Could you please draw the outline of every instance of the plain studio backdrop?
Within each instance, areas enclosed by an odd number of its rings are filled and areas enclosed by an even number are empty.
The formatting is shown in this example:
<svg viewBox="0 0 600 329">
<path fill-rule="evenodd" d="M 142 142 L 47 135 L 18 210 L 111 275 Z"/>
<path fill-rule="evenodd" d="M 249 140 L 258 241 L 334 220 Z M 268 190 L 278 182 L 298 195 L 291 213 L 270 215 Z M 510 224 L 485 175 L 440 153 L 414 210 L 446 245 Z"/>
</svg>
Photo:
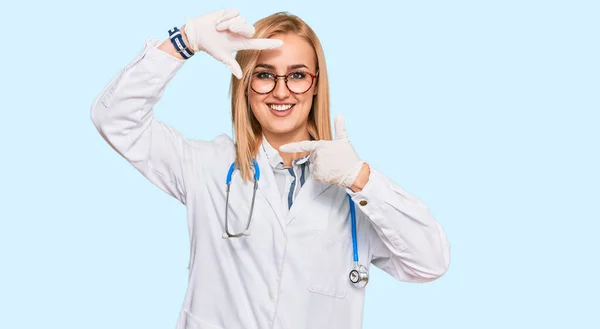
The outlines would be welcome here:
<svg viewBox="0 0 600 329">
<path fill-rule="evenodd" d="M 402 284 L 375 267 L 366 294 L 364 325 L 366 329 L 407 328 L 600 328 L 598 316 L 600 200 L 599 150 L 600 1 L 367 1 L 361 2 L 283 1 L 40 1 L 2 3 L 0 25 L 5 37 L 2 44 L 0 160 L 0 328 L 20 329 L 31 328 L 87 329 L 174 328 L 187 285 L 188 234 L 184 207 L 145 179 L 102 139 L 90 120 L 90 105 L 107 83 L 140 52 L 146 38 L 167 38 L 167 29 L 184 24 L 186 18 L 225 8 L 238 8 L 249 23 L 279 11 L 288 11 L 308 21 L 322 41 L 330 74 L 332 114 L 344 113 L 350 140 L 361 157 L 426 203 L 446 231 L 452 247 L 450 269 L 442 279 L 426 284 Z M 206 140 L 230 131 L 229 72 L 224 65 L 202 53 L 183 65 L 155 109 L 156 116 L 192 138 Z"/>
</svg>

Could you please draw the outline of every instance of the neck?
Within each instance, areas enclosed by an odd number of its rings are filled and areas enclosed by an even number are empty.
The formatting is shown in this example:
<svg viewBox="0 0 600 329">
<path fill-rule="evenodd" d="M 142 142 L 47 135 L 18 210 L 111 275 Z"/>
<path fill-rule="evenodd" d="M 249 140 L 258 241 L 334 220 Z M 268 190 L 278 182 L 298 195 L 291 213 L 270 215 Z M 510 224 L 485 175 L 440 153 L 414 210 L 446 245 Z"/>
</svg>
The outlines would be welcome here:
<svg viewBox="0 0 600 329">
<path fill-rule="evenodd" d="M 296 142 L 307 140 L 310 140 L 310 136 L 307 129 L 299 129 L 299 130 L 290 132 L 288 133 L 280 134 L 263 131 L 264 136 L 268 142 L 274 149 L 279 150 L 279 147 L 286 144 Z M 291 166 L 293 160 L 306 156 L 310 152 L 288 153 L 280 152 L 278 151 L 284 163 L 284 166 Z"/>
</svg>

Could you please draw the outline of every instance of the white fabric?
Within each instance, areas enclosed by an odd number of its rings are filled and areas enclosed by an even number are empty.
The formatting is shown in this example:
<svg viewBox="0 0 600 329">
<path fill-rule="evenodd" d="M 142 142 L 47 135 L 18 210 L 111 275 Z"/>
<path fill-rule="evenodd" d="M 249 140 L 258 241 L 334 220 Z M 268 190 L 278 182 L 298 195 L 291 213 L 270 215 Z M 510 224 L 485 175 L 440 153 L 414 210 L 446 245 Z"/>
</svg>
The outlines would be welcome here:
<svg viewBox="0 0 600 329">
<path fill-rule="evenodd" d="M 312 168 L 312 174 L 315 180 L 325 183 L 338 185 L 348 188 L 352 186 L 360 171 L 364 163 L 357 154 L 348 140 L 342 114 L 335 117 L 335 138 L 331 140 L 305 141 L 290 143 L 282 146 L 278 149 L 283 152 L 310 152 L 313 165 Z"/>
<path fill-rule="evenodd" d="M 299 192 L 289 212 L 284 214 L 273 173 L 265 153 L 261 148 L 256 158 L 261 170 L 250 237 L 222 239 L 225 208 L 225 181 L 228 170 L 235 157 L 234 143 L 230 137 L 221 135 L 210 141 L 193 140 L 185 137 L 175 129 L 154 118 L 153 107 L 161 98 L 167 85 L 185 62 L 155 48 L 162 40 L 149 40 L 141 54 L 122 70 L 97 97 L 91 106 L 91 119 L 106 142 L 152 183 L 185 205 L 190 239 L 189 282 L 175 329 L 279 329 L 332 328 L 361 329 L 365 289 L 356 288 L 349 282 L 348 274 L 353 266 L 348 194 L 356 204 L 359 260 L 365 266 L 375 265 L 397 280 L 411 282 L 427 282 L 444 275 L 449 265 L 449 245 L 444 232 L 425 204 L 372 167 L 367 185 L 358 193 L 339 186 L 321 183 L 309 177 Z M 253 183 L 244 182 L 238 173 L 233 176 L 229 208 L 231 230 L 236 232 L 245 225 L 250 205 Z"/>
<path fill-rule="evenodd" d="M 216 59 L 224 63 L 239 80 L 242 76 L 242 71 L 238 63 L 232 55 L 234 51 L 253 49 L 257 50 L 270 49 L 279 47 L 283 44 L 281 40 L 275 39 L 250 39 L 255 31 L 254 27 L 246 23 L 244 18 L 240 16 L 238 10 L 234 9 L 227 9 L 213 12 L 191 19 L 186 19 L 185 32 L 191 49 L 195 51 L 204 51 Z"/>
</svg>

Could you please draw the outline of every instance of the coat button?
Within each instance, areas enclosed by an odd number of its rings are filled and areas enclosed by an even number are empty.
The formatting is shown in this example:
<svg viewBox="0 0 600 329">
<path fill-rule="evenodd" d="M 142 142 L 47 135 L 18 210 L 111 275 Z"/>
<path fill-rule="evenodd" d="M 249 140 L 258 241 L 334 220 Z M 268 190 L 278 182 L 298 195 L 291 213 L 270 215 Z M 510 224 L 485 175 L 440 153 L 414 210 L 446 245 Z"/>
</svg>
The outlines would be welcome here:
<svg viewBox="0 0 600 329">
<path fill-rule="evenodd" d="M 366 200 L 362 200 L 358 203 L 362 206 L 366 206 L 368 202 Z"/>
</svg>

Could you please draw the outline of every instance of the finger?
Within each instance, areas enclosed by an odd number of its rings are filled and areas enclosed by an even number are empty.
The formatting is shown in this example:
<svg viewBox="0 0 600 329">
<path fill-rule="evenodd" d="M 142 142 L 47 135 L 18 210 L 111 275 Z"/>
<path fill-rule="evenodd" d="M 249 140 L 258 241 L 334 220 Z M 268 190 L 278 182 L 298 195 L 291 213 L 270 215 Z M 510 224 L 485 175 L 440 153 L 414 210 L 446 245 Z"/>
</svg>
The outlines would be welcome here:
<svg viewBox="0 0 600 329">
<path fill-rule="evenodd" d="M 241 79 L 243 74 L 240 66 L 238 62 L 233 57 L 229 55 L 224 58 L 222 62 L 224 63 L 236 78 Z"/>
<path fill-rule="evenodd" d="M 283 45 L 283 41 L 279 39 L 244 39 L 237 49 L 242 50 L 257 50 L 272 49 L 280 47 Z"/>
<path fill-rule="evenodd" d="M 231 25 L 241 25 L 246 23 L 245 19 L 240 16 L 238 16 L 231 19 L 226 20 L 216 25 L 216 27 L 215 27 L 217 31 L 225 31 L 229 29 Z"/>
<path fill-rule="evenodd" d="M 236 33 L 249 38 L 255 33 L 255 29 L 254 26 L 247 24 L 233 24 L 229 26 L 229 30 L 234 33 Z"/>
<path fill-rule="evenodd" d="M 335 119 L 334 125 L 335 133 L 335 139 L 342 139 L 347 138 L 347 133 L 345 128 L 344 119 L 342 114 L 338 114 Z"/>
<path fill-rule="evenodd" d="M 239 16 L 239 12 L 238 10 L 234 8 L 229 8 L 231 9 L 226 9 L 222 10 L 220 14 L 218 15 L 216 21 L 215 19 L 215 24 L 219 24 L 225 21 L 233 18 Z"/>
<path fill-rule="evenodd" d="M 316 148 L 318 141 L 303 141 L 299 142 L 289 143 L 279 147 L 279 151 L 287 153 L 304 152 L 310 152 L 314 150 Z"/>
</svg>

